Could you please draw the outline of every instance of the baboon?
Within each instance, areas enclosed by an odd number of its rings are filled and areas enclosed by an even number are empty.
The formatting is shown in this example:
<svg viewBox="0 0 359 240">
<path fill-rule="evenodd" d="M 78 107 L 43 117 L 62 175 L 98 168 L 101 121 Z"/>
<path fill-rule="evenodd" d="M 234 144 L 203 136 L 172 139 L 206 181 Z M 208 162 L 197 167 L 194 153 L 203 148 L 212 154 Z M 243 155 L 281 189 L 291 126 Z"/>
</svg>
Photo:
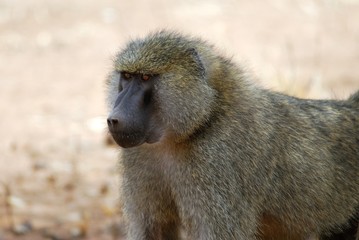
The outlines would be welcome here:
<svg viewBox="0 0 359 240">
<path fill-rule="evenodd" d="M 200 39 L 175 32 L 164 30 L 150 34 L 146 37 L 131 41 L 119 52 L 114 61 L 114 67 L 108 78 L 108 100 L 110 111 L 107 121 L 109 130 L 117 144 L 123 148 L 121 159 L 123 172 L 122 195 L 124 199 L 124 213 L 128 220 L 128 239 L 135 240 L 187 239 L 214 240 L 246 240 L 263 239 L 268 223 L 276 223 L 286 233 L 272 239 L 308 239 L 312 236 L 323 236 L 347 226 L 349 219 L 354 218 L 359 206 L 359 91 L 346 100 L 313 100 L 301 99 L 261 88 L 253 83 L 251 74 L 220 53 L 210 44 Z"/>
</svg>

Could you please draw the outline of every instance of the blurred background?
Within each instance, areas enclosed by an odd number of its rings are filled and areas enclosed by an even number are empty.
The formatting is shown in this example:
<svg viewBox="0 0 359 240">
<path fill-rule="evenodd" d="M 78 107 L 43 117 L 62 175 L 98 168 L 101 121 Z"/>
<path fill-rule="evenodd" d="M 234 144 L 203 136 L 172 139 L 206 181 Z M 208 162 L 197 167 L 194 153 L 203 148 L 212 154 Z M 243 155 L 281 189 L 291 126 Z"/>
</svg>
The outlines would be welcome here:
<svg viewBox="0 0 359 240">
<path fill-rule="evenodd" d="M 111 66 L 111 59 L 129 38 L 139 37 L 160 28 L 173 29 L 205 38 L 233 60 L 242 64 L 257 77 L 256 83 L 267 88 L 306 98 L 345 98 L 359 88 L 359 0 L 157 0 L 116 0 L 0 0 L 0 209 L 0 240 L 23 239 L 123 239 L 123 220 L 117 190 L 120 184 L 120 172 L 117 168 L 117 157 L 119 150 L 109 142 L 105 124 L 106 112 L 104 79 Z"/>
</svg>

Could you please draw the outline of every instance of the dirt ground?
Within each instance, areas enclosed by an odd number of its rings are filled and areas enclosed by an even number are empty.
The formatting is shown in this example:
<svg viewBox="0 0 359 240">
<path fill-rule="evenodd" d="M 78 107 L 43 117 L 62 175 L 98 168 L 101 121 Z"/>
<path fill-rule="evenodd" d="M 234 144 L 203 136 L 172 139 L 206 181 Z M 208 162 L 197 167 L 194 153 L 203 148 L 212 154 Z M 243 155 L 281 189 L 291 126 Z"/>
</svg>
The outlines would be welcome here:
<svg viewBox="0 0 359 240">
<path fill-rule="evenodd" d="M 111 65 L 111 58 L 130 37 L 142 36 L 151 31 L 162 28 L 172 29 L 201 36 L 213 43 L 225 54 L 246 65 L 259 79 L 256 83 L 272 89 L 307 98 L 345 98 L 359 88 L 359 0 L 353 0 L 239 0 L 169 0 L 136 1 L 115 0 L 0 0 L 0 119 L 0 240 L 23 239 L 123 239 L 124 221 L 120 210 L 121 202 L 117 190 L 120 184 L 116 158 L 120 150 L 106 144 L 106 109 L 104 91 L 104 80 Z"/>
</svg>

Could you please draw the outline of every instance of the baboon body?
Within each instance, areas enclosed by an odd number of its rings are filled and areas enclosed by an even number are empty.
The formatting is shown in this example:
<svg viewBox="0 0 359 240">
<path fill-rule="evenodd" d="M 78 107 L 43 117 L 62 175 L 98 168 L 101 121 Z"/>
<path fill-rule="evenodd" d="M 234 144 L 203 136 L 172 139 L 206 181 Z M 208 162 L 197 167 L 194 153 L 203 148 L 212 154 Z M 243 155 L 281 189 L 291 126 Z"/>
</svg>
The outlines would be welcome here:
<svg viewBox="0 0 359 240">
<path fill-rule="evenodd" d="M 122 194 L 124 201 L 124 210 L 129 222 L 128 239 L 134 240 L 147 239 L 180 239 L 179 228 L 183 229 L 188 239 L 213 240 L 247 240 L 262 239 L 262 219 L 273 219 L 284 226 L 288 235 L 281 239 L 306 239 L 310 236 L 326 234 L 343 226 L 353 217 L 359 206 L 359 92 L 347 100 L 310 100 L 300 99 L 257 87 L 251 83 L 251 76 L 229 59 L 218 54 L 212 46 L 201 40 L 166 31 L 161 31 L 131 42 L 118 54 L 108 81 L 108 101 L 112 112 L 108 120 L 111 133 L 118 144 L 125 147 L 122 152 L 123 179 Z M 142 109 L 142 100 L 136 100 L 136 105 L 123 99 L 136 93 L 124 95 L 129 87 L 124 86 L 138 74 L 148 74 L 153 77 L 145 84 L 151 84 L 146 90 L 146 103 L 151 107 L 138 113 L 137 106 Z M 153 140 L 148 140 L 154 131 L 157 137 Z M 130 87 L 142 86 L 140 82 Z M 135 132 L 136 137 L 132 137 L 131 132 Z"/>
</svg>

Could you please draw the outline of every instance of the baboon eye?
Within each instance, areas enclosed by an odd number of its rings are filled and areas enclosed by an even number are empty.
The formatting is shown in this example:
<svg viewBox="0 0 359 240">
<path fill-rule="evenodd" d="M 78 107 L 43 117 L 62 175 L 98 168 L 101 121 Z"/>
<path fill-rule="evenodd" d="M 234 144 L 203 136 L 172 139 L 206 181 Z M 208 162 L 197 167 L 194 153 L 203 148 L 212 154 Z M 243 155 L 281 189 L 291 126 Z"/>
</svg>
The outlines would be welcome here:
<svg viewBox="0 0 359 240">
<path fill-rule="evenodd" d="M 150 79 L 150 76 L 146 74 L 143 74 L 142 77 L 143 80 L 146 81 Z"/>
<path fill-rule="evenodd" d="M 127 72 L 123 72 L 122 75 L 124 79 L 128 80 L 132 78 L 132 74 L 131 74 Z"/>
</svg>

